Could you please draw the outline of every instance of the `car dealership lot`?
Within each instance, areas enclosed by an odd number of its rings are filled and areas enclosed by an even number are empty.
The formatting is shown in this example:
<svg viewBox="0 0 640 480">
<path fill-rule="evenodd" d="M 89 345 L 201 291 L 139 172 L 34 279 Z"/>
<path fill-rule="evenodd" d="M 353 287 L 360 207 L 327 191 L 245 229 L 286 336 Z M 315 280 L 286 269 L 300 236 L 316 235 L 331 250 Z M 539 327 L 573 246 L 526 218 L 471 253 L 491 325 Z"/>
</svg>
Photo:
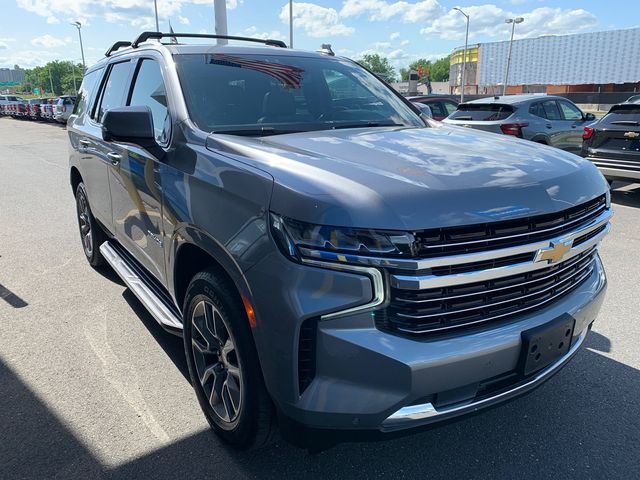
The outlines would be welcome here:
<svg viewBox="0 0 640 480">
<path fill-rule="evenodd" d="M 622 187 L 613 193 L 616 210 L 614 229 L 604 242 L 602 254 L 609 278 L 609 289 L 604 307 L 584 350 L 560 373 L 533 393 L 480 415 L 428 431 L 382 442 L 342 444 L 314 456 L 283 442 L 257 452 L 240 453 L 227 450 L 209 430 L 187 379 L 181 340 L 163 331 L 113 273 L 93 271 L 83 257 L 75 217 L 75 206 L 68 180 L 66 131 L 60 126 L 0 118 L 0 298 L 0 478 L 141 478 L 145 477 L 278 478 L 418 477 L 451 478 L 624 477 L 640 469 L 640 290 L 637 283 L 640 270 L 640 184 Z"/>
</svg>

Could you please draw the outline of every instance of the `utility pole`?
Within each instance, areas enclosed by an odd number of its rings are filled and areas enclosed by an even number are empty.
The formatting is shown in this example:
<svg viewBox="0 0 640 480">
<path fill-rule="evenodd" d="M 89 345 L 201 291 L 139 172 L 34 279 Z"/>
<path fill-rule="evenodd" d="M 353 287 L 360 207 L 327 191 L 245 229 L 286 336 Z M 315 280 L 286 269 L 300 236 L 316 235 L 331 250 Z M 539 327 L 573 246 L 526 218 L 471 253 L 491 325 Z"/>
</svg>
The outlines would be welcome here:
<svg viewBox="0 0 640 480">
<path fill-rule="evenodd" d="M 289 0 L 289 16 L 290 14 L 289 31 L 290 39 L 289 48 L 293 48 L 293 0 Z"/>
<path fill-rule="evenodd" d="M 467 50 L 468 43 L 469 23 L 470 19 L 468 14 L 464 13 L 460 8 L 456 7 L 452 9 L 455 10 L 462 14 L 466 19 L 466 26 L 465 43 L 463 57 L 463 62 L 461 80 L 462 85 L 461 90 L 460 103 L 464 103 L 464 97 L 466 82 L 466 72 Z"/>
<path fill-rule="evenodd" d="M 504 80 L 503 85 L 503 90 L 502 95 L 505 96 L 506 94 L 508 78 L 509 71 L 512 52 L 512 48 L 515 26 L 515 25 L 524 21 L 524 17 L 518 17 L 514 18 L 506 19 L 505 23 L 512 23 L 512 29 L 509 46 Z"/>
<path fill-rule="evenodd" d="M 77 95 L 78 90 L 77 89 L 76 79 L 75 72 L 75 64 L 73 61 L 71 66 L 72 68 L 72 74 L 74 89 L 74 91 Z"/>
<path fill-rule="evenodd" d="M 155 17 L 156 31 L 159 32 L 160 32 L 159 25 L 158 17 L 157 0 L 154 0 L 154 7 Z"/>
<path fill-rule="evenodd" d="M 82 60 L 84 70 L 86 70 L 86 65 L 84 53 L 82 39 L 81 30 L 82 24 L 78 21 L 74 22 L 72 22 L 71 25 L 75 26 L 78 30 L 80 44 Z"/>
<path fill-rule="evenodd" d="M 55 95 L 55 93 L 52 80 L 51 69 L 49 68 L 48 70 L 50 82 L 51 91 L 52 95 L 56 96 Z"/>
<path fill-rule="evenodd" d="M 226 6 L 226 0 L 214 0 L 215 26 L 215 35 L 228 35 L 227 19 Z M 220 45 L 224 45 L 228 44 L 228 40 L 219 38 L 216 42 Z"/>
</svg>

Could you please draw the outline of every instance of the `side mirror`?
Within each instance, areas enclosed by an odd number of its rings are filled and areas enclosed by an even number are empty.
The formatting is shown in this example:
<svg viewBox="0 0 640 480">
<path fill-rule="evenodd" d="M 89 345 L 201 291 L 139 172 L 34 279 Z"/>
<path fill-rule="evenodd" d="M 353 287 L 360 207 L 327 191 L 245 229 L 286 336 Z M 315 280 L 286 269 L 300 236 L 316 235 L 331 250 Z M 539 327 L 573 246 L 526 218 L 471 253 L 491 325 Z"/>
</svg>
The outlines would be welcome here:
<svg viewBox="0 0 640 480">
<path fill-rule="evenodd" d="M 596 120 L 596 116 L 592 113 L 586 113 L 584 116 L 584 120 L 587 121 L 592 121 Z"/>
<path fill-rule="evenodd" d="M 102 136 L 104 141 L 111 141 L 131 143 L 146 147 L 152 146 L 156 144 L 151 109 L 147 106 L 127 106 L 125 107 L 113 108 L 106 111 L 102 118 Z"/>
<path fill-rule="evenodd" d="M 418 102 L 412 102 L 414 106 L 420 110 L 421 114 L 427 117 L 428 118 L 433 118 L 432 110 L 431 109 L 428 105 Z"/>
</svg>

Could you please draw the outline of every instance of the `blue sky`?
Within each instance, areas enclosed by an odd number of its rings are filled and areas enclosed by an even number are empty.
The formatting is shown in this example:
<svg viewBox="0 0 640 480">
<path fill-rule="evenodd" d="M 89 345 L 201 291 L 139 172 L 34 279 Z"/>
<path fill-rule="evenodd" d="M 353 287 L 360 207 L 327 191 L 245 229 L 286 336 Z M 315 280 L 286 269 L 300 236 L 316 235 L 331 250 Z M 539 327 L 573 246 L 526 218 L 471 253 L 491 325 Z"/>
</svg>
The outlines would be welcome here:
<svg viewBox="0 0 640 480">
<path fill-rule="evenodd" d="M 640 16 L 629 11 L 633 3 L 627 0 L 592 1 L 580 0 L 496 0 L 485 3 L 481 1 L 413 0 L 318 0 L 314 2 L 294 2 L 294 44 L 296 48 L 317 49 L 321 43 L 331 43 L 337 53 L 355 58 L 366 52 L 376 52 L 389 57 L 398 69 L 419 57 L 437 58 L 447 54 L 455 47 L 464 43 L 465 18 L 451 8 L 458 6 L 470 15 L 470 43 L 494 41 L 508 39 L 509 31 L 503 20 L 514 15 L 524 17 L 525 21 L 516 27 L 516 37 L 533 37 L 545 34 L 561 34 L 633 27 L 640 25 Z M 18 65 L 28 67 L 43 64 L 52 59 L 81 60 L 76 29 L 68 23 L 79 19 L 83 24 L 83 38 L 88 65 L 95 62 L 115 40 L 132 39 L 142 30 L 154 30 L 153 0 L 0 0 L 3 21 L 0 31 L 0 67 Z M 284 0 L 227 0 L 229 33 L 282 39 L 288 42 L 288 2 Z M 158 0 L 161 30 L 168 30 L 169 19 L 175 31 L 205 32 L 214 33 L 213 0 Z"/>
</svg>

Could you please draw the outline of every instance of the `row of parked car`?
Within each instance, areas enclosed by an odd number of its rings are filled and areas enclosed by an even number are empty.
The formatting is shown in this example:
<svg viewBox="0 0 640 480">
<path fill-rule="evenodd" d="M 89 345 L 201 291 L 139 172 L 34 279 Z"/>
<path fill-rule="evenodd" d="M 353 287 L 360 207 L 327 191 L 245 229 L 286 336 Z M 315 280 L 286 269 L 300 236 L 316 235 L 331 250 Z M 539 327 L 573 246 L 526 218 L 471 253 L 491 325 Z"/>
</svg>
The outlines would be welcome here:
<svg viewBox="0 0 640 480">
<path fill-rule="evenodd" d="M 54 98 L 36 98 L 27 100 L 17 96 L 11 95 L 0 95 L 0 115 L 26 119 L 36 120 L 55 121 L 61 123 L 66 123 L 74 108 L 76 97 L 71 95 L 65 95 Z"/>
<path fill-rule="evenodd" d="M 626 102 L 612 106 L 608 113 L 598 120 L 592 113 L 586 113 L 568 99 L 556 95 L 523 95 L 498 96 L 470 101 L 459 104 L 450 98 L 430 96 L 407 97 L 430 117 L 448 124 L 513 136 L 559 148 L 583 156 L 596 164 L 608 180 L 640 181 L 640 95 L 631 96 Z"/>
</svg>

